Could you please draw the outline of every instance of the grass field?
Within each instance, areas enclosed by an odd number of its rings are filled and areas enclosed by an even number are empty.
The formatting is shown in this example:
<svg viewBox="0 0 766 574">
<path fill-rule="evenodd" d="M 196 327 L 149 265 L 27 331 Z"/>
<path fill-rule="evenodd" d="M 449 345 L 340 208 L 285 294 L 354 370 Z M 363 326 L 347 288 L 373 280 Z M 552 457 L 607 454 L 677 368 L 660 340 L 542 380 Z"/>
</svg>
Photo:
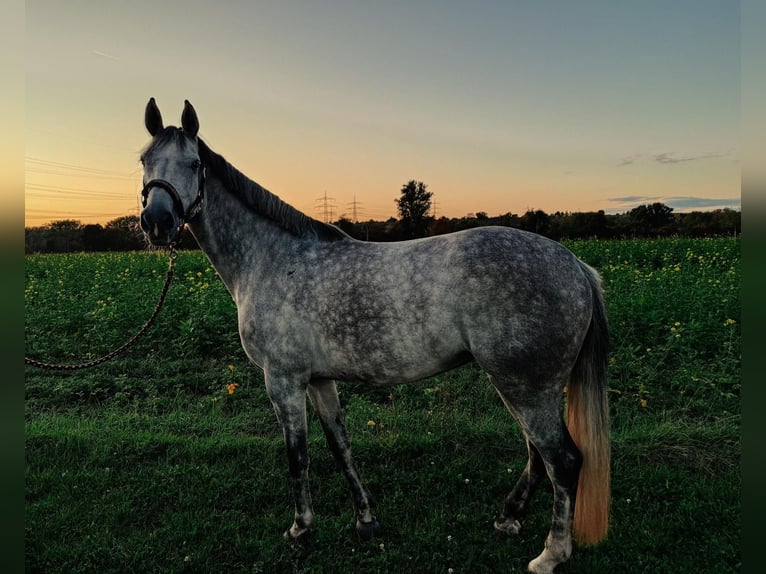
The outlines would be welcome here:
<svg viewBox="0 0 766 574">
<path fill-rule="evenodd" d="M 542 547 L 550 519 L 552 498 L 548 488 L 539 490 L 518 536 L 508 537 L 492 531 L 492 519 L 527 461 L 521 433 L 477 367 L 470 365 L 416 384 L 373 389 L 347 383 L 339 385 L 358 466 L 376 498 L 385 535 L 364 543 L 353 535 L 354 509 L 344 480 L 336 470 L 316 418 L 311 414 L 309 443 L 316 527 L 307 543 L 292 546 L 281 538 L 292 518 L 286 455 L 260 372 L 249 366 L 239 346 L 234 305 L 202 253 L 181 253 L 167 305 L 150 333 L 123 357 L 88 371 L 60 373 L 27 368 L 25 412 L 26 446 L 25 571 L 53 573 L 182 572 L 432 572 L 436 573 L 521 572 Z M 578 548 L 558 572 L 740 572 L 740 243 L 738 239 L 669 240 L 579 241 L 566 244 L 604 276 L 613 345 L 609 374 L 612 421 L 613 482 L 612 525 L 608 540 L 593 548 Z M 26 354 L 50 361 L 76 362 L 106 354 L 133 333 L 151 313 L 164 276 L 167 258 L 159 253 L 28 256 L 26 260 Z"/>
</svg>

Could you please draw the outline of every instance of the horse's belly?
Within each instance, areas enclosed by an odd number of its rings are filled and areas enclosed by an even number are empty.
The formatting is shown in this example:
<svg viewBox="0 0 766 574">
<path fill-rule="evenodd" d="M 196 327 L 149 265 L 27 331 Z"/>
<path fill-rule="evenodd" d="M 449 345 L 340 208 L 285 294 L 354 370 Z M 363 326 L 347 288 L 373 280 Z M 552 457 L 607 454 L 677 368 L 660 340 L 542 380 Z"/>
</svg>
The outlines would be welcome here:
<svg viewBox="0 0 766 574">
<path fill-rule="evenodd" d="M 317 378 L 330 379 L 348 382 L 367 383 L 375 385 L 390 385 L 411 382 L 423 379 L 451 369 L 471 361 L 472 357 L 468 352 L 451 358 L 451 360 L 426 364 L 410 365 L 361 365 L 355 366 L 351 365 L 347 368 L 340 367 L 326 370 L 321 370 L 313 375 Z"/>
<path fill-rule="evenodd" d="M 416 332 L 403 336 L 378 334 L 354 345 L 339 345 L 325 344 L 322 354 L 322 360 L 317 361 L 315 372 L 317 377 L 348 381 L 365 382 L 384 385 L 402 383 L 421 379 L 450 369 L 472 360 L 472 356 L 457 337 L 441 336 L 436 332 L 431 336 Z"/>
</svg>

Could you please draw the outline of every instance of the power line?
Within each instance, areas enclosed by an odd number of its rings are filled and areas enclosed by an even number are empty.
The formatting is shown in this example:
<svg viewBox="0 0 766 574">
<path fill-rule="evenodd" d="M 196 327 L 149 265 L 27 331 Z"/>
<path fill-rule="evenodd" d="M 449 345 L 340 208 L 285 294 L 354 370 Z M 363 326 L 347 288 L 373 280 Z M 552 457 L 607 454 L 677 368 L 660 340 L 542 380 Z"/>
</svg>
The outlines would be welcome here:
<svg viewBox="0 0 766 574">
<path fill-rule="evenodd" d="M 62 169 L 87 173 L 97 175 L 124 178 L 130 178 L 134 176 L 136 172 L 123 172 L 112 170 L 108 170 L 84 166 L 63 162 L 42 159 L 29 156 L 25 156 L 25 162 L 44 167 L 58 169 Z M 49 173 L 40 169 L 40 167 L 34 168 L 27 168 L 27 171 L 45 173 Z"/>
<path fill-rule="evenodd" d="M 25 170 L 26 173 L 37 173 L 47 175 L 51 175 L 63 177 L 72 177 L 96 179 L 104 179 L 113 180 L 130 181 L 138 179 L 136 175 L 129 176 L 117 175 L 103 175 L 95 173 L 89 173 L 85 172 L 81 173 L 73 173 L 69 172 L 52 170 L 31 168 L 27 167 Z"/>
<path fill-rule="evenodd" d="M 63 215 L 81 218 L 104 217 L 118 217 L 126 215 L 135 215 L 135 213 L 131 214 L 127 214 L 123 212 L 101 213 L 87 213 L 67 211 L 52 211 L 44 209 L 37 209 L 32 208 L 25 210 L 25 214 L 31 215 L 35 219 L 54 219 Z"/>
<path fill-rule="evenodd" d="M 130 200 L 135 199 L 135 194 L 130 193 L 110 192 L 79 188 L 72 188 L 57 186 L 30 184 L 25 185 L 25 196 L 48 197 L 61 199 L 76 198 L 92 198 L 102 200 Z"/>
<path fill-rule="evenodd" d="M 54 213 L 56 214 L 46 213 L 37 214 L 33 213 L 25 213 L 25 227 L 32 227 L 44 225 L 54 221 L 66 220 L 87 221 L 92 221 L 95 219 L 98 221 L 110 221 L 122 217 L 136 215 L 132 213 L 119 212 L 105 213 L 91 213 L 85 214 L 81 213 L 61 212 Z"/>
<path fill-rule="evenodd" d="M 359 215 L 364 212 L 359 207 L 363 204 L 357 201 L 354 195 L 353 201 L 345 205 L 351 206 L 352 210 L 352 220 L 355 224 L 359 222 Z"/>
<path fill-rule="evenodd" d="M 330 223 L 333 219 L 333 209 L 336 207 L 334 203 L 336 199 L 333 197 L 328 197 L 326 190 L 322 197 L 316 199 L 315 202 L 320 204 L 315 208 L 322 214 L 323 221 L 326 223 Z"/>
</svg>

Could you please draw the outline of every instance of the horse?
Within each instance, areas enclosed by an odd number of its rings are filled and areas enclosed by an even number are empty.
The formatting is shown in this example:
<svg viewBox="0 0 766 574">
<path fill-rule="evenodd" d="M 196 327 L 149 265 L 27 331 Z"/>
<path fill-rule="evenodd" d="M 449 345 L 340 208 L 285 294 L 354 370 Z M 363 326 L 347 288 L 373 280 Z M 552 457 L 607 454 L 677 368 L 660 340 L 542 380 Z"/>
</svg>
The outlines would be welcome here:
<svg viewBox="0 0 766 574">
<path fill-rule="evenodd" d="M 363 539 L 382 535 L 374 500 L 354 464 L 335 381 L 388 385 L 419 380 L 475 360 L 523 431 L 529 458 L 524 469 L 493 523 L 503 533 L 518 533 L 529 499 L 546 474 L 553 487 L 552 521 L 542 552 L 527 565 L 530 572 L 548 573 L 571 556 L 574 541 L 590 546 L 607 537 L 610 499 L 609 411 L 606 386 L 609 336 L 600 274 L 554 240 L 513 228 L 487 226 L 433 237 L 387 243 L 357 241 L 338 228 L 307 216 L 244 175 L 200 139 L 198 114 L 186 99 L 179 127 L 165 125 L 153 97 L 145 107 L 145 127 L 152 138 L 139 157 L 143 167 L 140 226 L 153 246 L 173 246 L 187 226 L 219 275 L 236 305 L 241 344 L 249 360 L 263 371 L 266 388 L 283 433 L 295 510 L 293 522 L 283 536 L 294 541 L 306 536 L 315 517 L 310 494 L 306 395 L 317 413 L 329 447 L 351 489 L 356 510 L 356 533 Z"/>
</svg>

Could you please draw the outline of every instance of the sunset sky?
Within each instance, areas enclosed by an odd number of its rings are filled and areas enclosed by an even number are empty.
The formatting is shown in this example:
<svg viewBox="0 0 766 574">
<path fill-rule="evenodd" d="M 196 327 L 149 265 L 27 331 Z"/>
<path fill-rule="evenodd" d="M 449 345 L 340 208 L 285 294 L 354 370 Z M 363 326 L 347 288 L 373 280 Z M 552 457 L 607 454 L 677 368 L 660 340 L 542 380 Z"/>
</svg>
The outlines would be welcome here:
<svg viewBox="0 0 766 574">
<path fill-rule="evenodd" d="M 394 200 L 408 179 L 423 180 L 434 194 L 437 216 L 458 217 L 481 210 L 491 215 L 528 210 L 624 212 L 641 203 L 663 201 L 678 211 L 740 206 L 740 4 L 722 0 L 574 1 L 335 1 L 76 1 L 30 0 L 26 2 L 25 225 L 39 225 L 59 218 L 103 223 L 120 216 L 138 214 L 141 173 L 137 155 L 149 139 L 142 121 L 148 97 L 155 97 L 167 124 L 179 124 L 184 99 L 189 99 L 199 113 L 201 138 L 247 175 L 302 211 L 321 219 L 325 192 L 335 217 L 352 217 L 355 202 L 358 219 L 383 219 L 396 215 Z"/>
</svg>

